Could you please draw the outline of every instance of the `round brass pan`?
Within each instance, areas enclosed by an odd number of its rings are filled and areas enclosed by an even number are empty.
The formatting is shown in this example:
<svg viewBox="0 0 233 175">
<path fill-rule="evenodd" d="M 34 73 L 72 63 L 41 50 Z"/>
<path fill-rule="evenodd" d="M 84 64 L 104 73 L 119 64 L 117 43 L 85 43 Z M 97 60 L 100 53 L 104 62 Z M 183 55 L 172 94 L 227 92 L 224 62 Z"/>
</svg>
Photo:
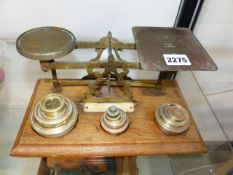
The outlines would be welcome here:
<svg viewBox="0 0 233 175">
<path fill-rule="evenodd" d="M 25 32 L 18 37 L 16 43 L 16 47 L 19 53 L 24 56 L 31 59 L 36 60 L 51 60 L 59 58 L 64 56 L 68 54 L 73 51 L 76 46 L 76 40 L 74 35 L 69 31 L 65 29 L 56 27 L 38 27 L 40 28 L 35 28 Z"/>
</svg>

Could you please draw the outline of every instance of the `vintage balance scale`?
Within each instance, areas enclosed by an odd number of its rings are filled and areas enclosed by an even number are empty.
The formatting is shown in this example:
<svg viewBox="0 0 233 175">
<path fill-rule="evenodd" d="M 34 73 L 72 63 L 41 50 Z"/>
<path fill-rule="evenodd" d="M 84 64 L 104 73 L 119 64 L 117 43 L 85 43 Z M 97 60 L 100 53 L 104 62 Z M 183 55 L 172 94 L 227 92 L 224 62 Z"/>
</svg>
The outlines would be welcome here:
<svg viewBox="0 0 233 175">
<path fill-rule="evenodd" d="M 76 42 L 75 36 L 68 30 L 56 27 L 43 27 L 30 30 L 19 36 L 16 44 L 18 52 L 25 57 L 35 60 L 39 60 L 42 71 L 51 71 L 53 79 L 39 79 L 37 83 L 13 148 L 11 154 L 12 156 L 29 157 L 42 157 L 41 170 L 46 172 L 51 171 L 55 172 L 61 169 L 79 169 L 84 167 L 88 170 L 94 169 L 97 173 L 107 171 L 106 161 L 115 160 L 116 173 L 120 174 L 127 171 L 136 175 L 135 157 L 141 155 L 169 155 L 203 153 L 207 152 L 188 107 L 175 80 L 169 80 L 165 78 L 176 71 L 185 70 L 214 71 L 218 68 L 190 30 L 185 28 L 139 27 L 132 27 L 135 43 L 123 43 L 112 37 L 111 31 L 97 42 Z M 87 62 L 56 61 L 76 49 L 95 49 L 97 54 L 95 58 L 91 59 Z M 158 80 L 134 80 L 128 76 L 129 69 L 135 69 L 153 71 L 161 71 Z M 58 79 L 56 71 L 59 69 L 86 69 L 87 75 L 80 79 Z M 139 62 L 128 62 L 120 57 L 120 52 L 126 49 L 131 50 L 137 50 Z M 109 51 L 105 60 L 100 59 L 105 49 Z"/>
</svg>

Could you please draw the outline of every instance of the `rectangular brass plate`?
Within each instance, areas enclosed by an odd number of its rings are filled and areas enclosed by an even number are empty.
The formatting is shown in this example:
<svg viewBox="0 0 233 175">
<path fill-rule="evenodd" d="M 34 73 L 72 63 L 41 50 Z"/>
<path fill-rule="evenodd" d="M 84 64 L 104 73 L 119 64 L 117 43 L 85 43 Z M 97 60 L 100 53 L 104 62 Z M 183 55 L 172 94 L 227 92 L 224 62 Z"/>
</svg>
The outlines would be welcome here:
<svg viewBox="0 0 233 175">
<path fill-rule="evenodd" d="M 194 35 L 189 29 L 185 28 L 177 28 L 155 27 L 133 27 L 133 33 L 136 44 L 136 47 L 142 69 L 156 71 L 175 71 L 186 70 L 209 71 L 214 71 L 218 69 L 216 65 L 208 54 Z M 163 57 L 164 54 L 182 54 L 187 55 L 192 65 L 167 65 Z"/>
<path fill-rule="evenodd" d="M 124 102 L 120 103 L 84 103 L 84 111 L 87 112 L 104 112 L 106 111 L 108 107 L 113 106 L 115 106 L 121 109 L 125 112 L 134 112 L 134 103 L 130 102 Z"/>
</svg>

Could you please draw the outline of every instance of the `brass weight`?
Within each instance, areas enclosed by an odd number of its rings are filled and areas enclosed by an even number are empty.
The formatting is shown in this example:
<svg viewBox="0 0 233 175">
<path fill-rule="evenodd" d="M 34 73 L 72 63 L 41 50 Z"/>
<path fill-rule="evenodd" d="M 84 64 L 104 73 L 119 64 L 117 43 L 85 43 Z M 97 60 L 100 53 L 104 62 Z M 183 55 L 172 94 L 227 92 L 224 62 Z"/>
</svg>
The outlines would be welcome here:
<svg viewBox="0 0 233 175">
<path fill-rule="evenodd" d="M 155 112 L 155 121 L 159 127 L 162 131 L 168 134 L 178 134 L 184 132 L 189 128 L 190 124 L 190 118 L 185 108 L 184 109 L 181 105 L 174 103 L 166 103 L 161 105 L 160 105 L 156 111 Z"/>
<path fill-rule="evenodd" d="M 110 106 L 106 111 L 102 117 L 100 123 L 103 130 L 110 134 L 115 135 L 121 134 L 122 133 L 126 131 L 129 125 L 129 120 L 127 116 L 124 111 L 120 109 L 115 106 Z"/>
<path fill-rule="evenodd" d="M 37 103 L 31 116 L 31 124 L 33 129 L 40 135 L 46 137 L 58 137 L 62 136 L 72 130 L 76 124 L 76 123 L 78 119 L 78 111 L 75 105 L 71 100 L 64 96 L 59 94 L 52 93 L 45 96 L 42 100 Z"/>
</svg>

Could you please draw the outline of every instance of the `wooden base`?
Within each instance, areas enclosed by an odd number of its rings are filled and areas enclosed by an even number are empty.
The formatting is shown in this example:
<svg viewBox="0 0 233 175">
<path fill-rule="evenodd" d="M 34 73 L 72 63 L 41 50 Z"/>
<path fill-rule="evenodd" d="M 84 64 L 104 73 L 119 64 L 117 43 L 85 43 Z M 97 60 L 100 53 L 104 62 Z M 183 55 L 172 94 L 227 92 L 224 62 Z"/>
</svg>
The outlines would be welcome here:
<svg viewBox="0 0 233 175">
<path fill-rule="evenodd" d="M 175 80 L 165 80 L 164 79 L 162 89 L 156 88 L 131 87 L 134 97 L 137 102 L 134 113 L 127 113 L 130 121 L 130 126 L 126 132 L 117 136 L 110 135 L 104 132 L 100 125 L 100 118 L 104 113 L 88 113 L 83 111 L 81 103 L 83 102 L 83 94 L 88 91 L 88 86 L 67 86 L 56 88 L 52 87 L 52 79 L 39 79 L 36 86 L 22 124 L 13 148 L 11 154 L 13 156 L 36 157 L 94 157 L 98 156 L 105 157 L 118 157 L 127 156 L 150 155 L 192 154 L 197 153 L 203 153 L 207 152 L 207 149 L 202 141 L 187 105 Z M 75 128 L 69 133 L 62 137 L 56 138 L 47 138 L 40 136 L 31 128 L 30 117 L 36 103 L 46 95 L 53 92 L 58 92 L 73 100 L 77 106 L 79 111 L 79 120 Z M 191 118 L 191 124 L 188 131 L 179 135 L 167 135 L 160 130 L 154 121 L 155 109 L 163 103 L 178 103 L 187 109 Z M 112 90 L 113 93 L 118 94 L 120 89 L 115 86 Z M 107 92 L 104 86 L 101 90 L 103 94 Z"/>
</svg>

